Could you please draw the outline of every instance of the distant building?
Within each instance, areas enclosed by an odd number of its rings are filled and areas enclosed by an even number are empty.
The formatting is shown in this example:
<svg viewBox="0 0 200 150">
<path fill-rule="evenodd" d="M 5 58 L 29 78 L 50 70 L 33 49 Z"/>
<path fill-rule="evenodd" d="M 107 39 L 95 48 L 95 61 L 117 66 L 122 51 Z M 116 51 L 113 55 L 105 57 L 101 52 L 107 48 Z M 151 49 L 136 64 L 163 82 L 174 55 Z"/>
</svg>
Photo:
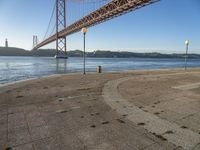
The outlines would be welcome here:
<svg viewBox="0 0 200 150">
<path fill-rule="evenodd" d="M 5 43 L 5 47 L 8 48 L 8 40 L 6 38 Z"/>
</svg>

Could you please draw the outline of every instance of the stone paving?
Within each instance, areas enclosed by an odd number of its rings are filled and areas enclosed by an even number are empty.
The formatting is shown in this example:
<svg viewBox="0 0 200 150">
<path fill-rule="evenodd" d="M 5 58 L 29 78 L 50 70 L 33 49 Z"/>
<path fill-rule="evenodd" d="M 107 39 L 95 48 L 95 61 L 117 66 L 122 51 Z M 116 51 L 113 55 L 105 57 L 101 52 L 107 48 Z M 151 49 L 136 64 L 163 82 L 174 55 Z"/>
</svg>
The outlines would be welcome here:
<svg viewBox="0 0 200 150">
<path fill-rule="evenodd" d="M 107 104 L 105 102 L 102 96 L 102 88 L 107 81 L 129 76 L 135 76 L 134 73 L 112 73 L 99 75 L 93 74 L 89 74 L 83 78 L 82 75 L 69 75 L 58 77 L 46 78 L 14 84 L 0 88 L 0 149 L 10 147 L 14 150 L 39 150 L 43 149 L 48 150 L 158 150 L 181 150 L 182 148 L 176 146 L 170 142 L 155 135 L 149 132 L 139 125 L 128 120 L 126 114 L 119 114 Z"/>
<path fill-rule="evenodd" d="M 148 129 L 149 132 L 153 130 L 155 134 L 156 132 L 165 137 L 170 141 L 176 145 L 180 145 L 186 149 L 200 149 L 200 113 L 200 96 L 199 89 L 200 85 L 199 83 L 200 79 L 199 72 L 194 73 L 172 74 L 145 76 L 141 76 L 137 78 L 128 78 L 121 83 L 118 87 L 119 91 L 116 93 L 121 93 L 122 97 L 126 99 L 125 101 L 130 102 L 130 104 L 134 104 L 135 108 L 131 113 L 136 114 L 136 109 L 140 112 L 139 116 L 143 116 L 145 118 L 138 119 L 144 123 L 143 127 Z M 155 122 L 156 130 L 148 127 L 149 124 L 153 125 Z M 137 117 L 133 115 L 132 116 L 133 121 L 137 122 Z M 151 116 L 151 119 L 149 120 L 148 116 Z M 149 121 L 153 119 L 153 122 Z M 165 134 L 166 131 L 169 134 Z M 110 84 L 113 85 L 113 83 Z"/>
</svg>

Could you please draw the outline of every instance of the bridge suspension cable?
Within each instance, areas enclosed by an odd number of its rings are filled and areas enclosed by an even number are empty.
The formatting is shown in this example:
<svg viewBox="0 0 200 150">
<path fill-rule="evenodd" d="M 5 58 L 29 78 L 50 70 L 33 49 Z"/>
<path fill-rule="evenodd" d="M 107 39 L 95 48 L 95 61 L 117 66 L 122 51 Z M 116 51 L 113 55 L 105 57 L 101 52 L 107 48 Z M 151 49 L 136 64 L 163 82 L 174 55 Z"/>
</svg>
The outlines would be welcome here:
<svg viewBox="0 0 200 150">
<path fill-rule="evenodd" d="M 68 0 L 67 3 L 66 12 L 67 10 L 67 26 L 68 26 L 75 22 L 79 20 L 90 13 L 98 9 L 104 5 L 111 1 L 112 0 Z"/>
<path fill-rule="evenodd" d="M 84 1 L 78 0 L 56 0 L 64 2 L 67 1 L 66 11 L 65 15 L 67 18 L 67 22 L 64 27 L 53 35 L 43 41 L 37 45 L 34 49 L 37 49 L 41 47 L 59 39 L 65 39 L 67 35 L 68 36 L 79 31 L 84 27 L 90 27 L 101 23 L 129 12 L 132 11 L 136 10 L 153 3 L 160 1 L 161 0 L 97 0 L 82 0 Z M 81 6 L 78 7 L 76 1 L 78 2 L 82 1 Z M 57 24 L 56 28 L 59 25 Z"/>
<path fill-rule="evenodd" d="M 47 29 L 43 38 L 43 40 L 48 37 L 47 36 L 48 33 L 50 29 L 53 18 L 55 16 L 55 12 L 56 4 L 55 2 L 53 8 L 50 18 Z M 48 35 L 49 37 L 50 36 L 54 33 L 53 32 L 55 27 L 54 26 L 52 30 L 53 30 L 52 32 L 51 30 L 50 35 Z"/>
<path fill-rule="evenodd" d="M 80 19 L 87 15 L 89 13 L 93 11 L 94 11 L 107 3 L 112 0 L 66 0 L 66 18 L 67 16 L 66 26 L 68 26 Z M 53 21 L 55 21 L 56 7 L 56 2 L 55 2 L 52 10 L 48 25 L 45 33 L 43 37 L 43 41 L 47 38 L 53 35 L 56 31 L 56 23 L 53 24 L 55 25 L 52 25 Z"/>
</svg>

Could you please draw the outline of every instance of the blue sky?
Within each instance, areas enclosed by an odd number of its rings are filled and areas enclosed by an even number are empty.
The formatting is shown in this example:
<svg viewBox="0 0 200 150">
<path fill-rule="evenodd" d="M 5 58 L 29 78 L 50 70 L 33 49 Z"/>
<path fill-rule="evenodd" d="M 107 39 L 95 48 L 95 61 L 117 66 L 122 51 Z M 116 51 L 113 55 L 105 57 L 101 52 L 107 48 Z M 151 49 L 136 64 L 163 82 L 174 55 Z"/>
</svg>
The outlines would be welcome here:
<svg viewBox="0 0 200 150">
<path fill-rule="evenodd" d="M 87 51 L 91 51 L 100 49 L 103 50 L 123 51 L 144 52 L 178 53 L 183 53 L 185 49 L 184 41 L 187 39 L 191 40 L 189 52 L 194 53 L 200 53 L 200 0 L 161 0 L 160 2 L 147 6 L 135 11 L 98 25 L 91 28 L 89 28 L 87 35 Z M 46 30 L 55 0 L 0 0 L 0 46 L 4 45 L 5 38 L 8 38 L 10 46 L 28 49 L 32 49 L 32 36 L 36 34 L 41 41 Z M 80 32 L 67 37 L 67 43 L 68 49 L 82 49 L 82 35 Z M 45 48 L 56 48 L 54 43 L 44 47 Z"/>
</svg>

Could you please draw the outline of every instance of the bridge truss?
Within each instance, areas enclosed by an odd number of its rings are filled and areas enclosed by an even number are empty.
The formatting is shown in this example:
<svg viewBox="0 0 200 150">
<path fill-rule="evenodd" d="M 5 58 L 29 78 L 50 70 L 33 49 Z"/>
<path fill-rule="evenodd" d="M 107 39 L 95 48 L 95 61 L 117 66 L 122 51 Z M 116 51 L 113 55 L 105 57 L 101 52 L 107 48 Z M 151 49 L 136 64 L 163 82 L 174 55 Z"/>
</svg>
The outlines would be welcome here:
<svg viewBox="0 0 200 150">
<path fill-rule="evenodd" d="M 65 23 L 61 23 L 63 24 L 63 29 L 61 30 L 57 30 L 56 33 L 43 41 L 33 48 L 35 49 L 39 49 L 39 48 L 48 44 L 55 41 L 59 44 L 58 39 L 60 40 L 61 39 L 65 41 L 64 45 L 65 44 L 66 46 L 66 36 L 70 35 L 81 30 L 83 27 L 87 27 L 87 28 L 101 23 L 113 18 L 135 10 L 141 8 L 145 6 L 156 2 L 160 0 L 111 0 L 110 2 L 101 7 L 96 10 L 85 16 L 79 20 L 66 27 L 66 22 L 65 18 L 63 19 L 62 17 L 62 21 L 65 21 Z M 65 1 L 66 0 L 57 0 L 57 4 L 59 2 Z M 59 23 L 58 16 L 57 18 L 57 22 Z M 59 7 L 57 7 L 58 9 L 57 11 L 59 12 Z M 64 50 L 66 50 L 66 47 L 64 47 Z M 63 17 L 67 17 L 62 15 L 61 15 Z M 59 48 L 59 47 L 60 46 L 56 47 Z"/>
</svg>

